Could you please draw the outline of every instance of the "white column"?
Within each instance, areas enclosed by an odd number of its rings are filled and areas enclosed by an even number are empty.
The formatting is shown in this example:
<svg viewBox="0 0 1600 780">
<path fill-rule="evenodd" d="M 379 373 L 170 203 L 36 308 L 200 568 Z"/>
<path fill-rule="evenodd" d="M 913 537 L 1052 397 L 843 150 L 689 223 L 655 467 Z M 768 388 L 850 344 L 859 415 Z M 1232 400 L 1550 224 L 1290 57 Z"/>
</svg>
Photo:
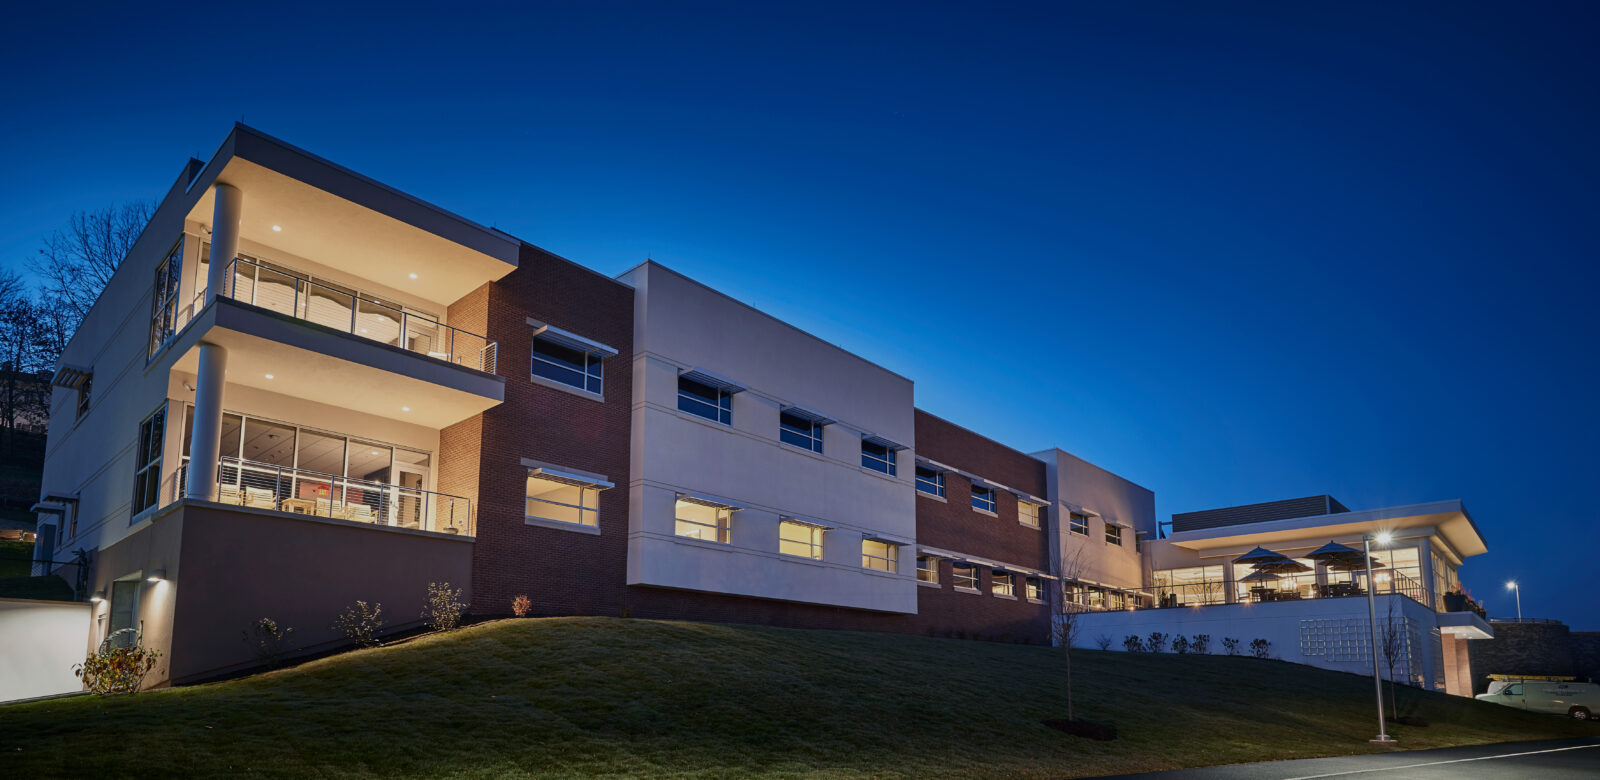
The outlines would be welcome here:
<svg viewBox="0 0 1600 780">
<path fill-rule="evenodd" d="M 215 344 L 201 343 L 199 349 L 194 410 L 190 444 L 190 459 L 186 482 L 186 494 L 190 497 L 216 501 L 218 480 L 218 462 L 224 398 L 223 393 L 227 360 L 226 348 Z"/>
<path fill-rule="evenodd" d="M 224 291 L 229 279 L 230 264 L 237 257 L 243 202 L 242 191 L 229 184 L 217 183 L 214 188 L 214 205 L 207 286 L 207 304 Z"/>
</svg>

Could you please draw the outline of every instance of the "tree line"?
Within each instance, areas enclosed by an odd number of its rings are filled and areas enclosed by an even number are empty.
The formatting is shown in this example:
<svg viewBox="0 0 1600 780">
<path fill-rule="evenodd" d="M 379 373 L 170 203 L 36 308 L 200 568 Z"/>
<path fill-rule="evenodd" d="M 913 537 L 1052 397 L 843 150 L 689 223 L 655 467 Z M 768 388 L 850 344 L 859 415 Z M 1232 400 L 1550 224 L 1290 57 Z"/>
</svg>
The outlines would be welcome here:
<svg viewBox="0 0 1600 780">
<path fill-rule="evenodd" d="M 143 230 L 155 209 L 153 202 L 139 201 L 73 214 L 66 224 L 45 237 L 37 255 L 25 265 L 32 279 L 13 269 L 0 269 L 0 453 L 9 458 L 16 456 L 27 438 L 37 440 L 48 422 L 52 375 L 67 344 Z"/>
</svg>

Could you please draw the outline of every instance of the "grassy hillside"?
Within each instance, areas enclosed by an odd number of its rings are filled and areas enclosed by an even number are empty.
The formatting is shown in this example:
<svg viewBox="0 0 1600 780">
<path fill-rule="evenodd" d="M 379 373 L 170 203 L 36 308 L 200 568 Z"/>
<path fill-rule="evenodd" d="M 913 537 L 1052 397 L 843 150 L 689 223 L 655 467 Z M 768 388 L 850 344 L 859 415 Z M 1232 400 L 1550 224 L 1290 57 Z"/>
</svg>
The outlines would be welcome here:
<svg viewBox="0 0 1600 780">
<path fill-rule="evenodd" d="M 63 775 L 162 776 L 248 772 L 261 775 L 568 776 L 597 774 L 743 776 L 1068 776 L 1367 751 L 1374 730 L 1371 680 L 1284 663 L 1241 658 L 1077 652 L 1079 714 L 1115 722 L 1121 735 L 1114 743 L 1066 736 L 1039 723 L 1063 715 L 1060 653 L 1046 648 L 907 636 L 596 618 L 499 621 L 230 682 L 107 699 L 85 697 L 0 707 L 0 776 L 33 778 Z M 1431 726 L 1392 728 L 1407 748 L 1597 734 L 1596 725 L 1525 713 L 1458 698 L 1405 690 L 1406 708 Z"/>
</svg>

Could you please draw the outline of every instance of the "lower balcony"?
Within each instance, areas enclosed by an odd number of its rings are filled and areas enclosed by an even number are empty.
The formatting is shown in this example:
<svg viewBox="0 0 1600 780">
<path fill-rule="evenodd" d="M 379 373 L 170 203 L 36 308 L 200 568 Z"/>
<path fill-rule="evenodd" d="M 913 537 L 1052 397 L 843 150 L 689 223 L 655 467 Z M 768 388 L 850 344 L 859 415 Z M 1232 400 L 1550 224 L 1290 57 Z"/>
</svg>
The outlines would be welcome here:
<svg viewBox="0 0 1600 780">
<path fill-rule="evenodd" d="M 397 481 L 389 483 L 358 479 L 224 456 L 216 466 L 219 486 L 218 503 L 277 512 L 468 537 L 475 537 L 475 524 L 470 499 L 422 489 L 419 480 L 409 484 L 406 471 L 396 469 Z M 188 471 L 193 465 L 186 461 L 170 476 L 165 503 L 185 498 Z"/>
</svg>

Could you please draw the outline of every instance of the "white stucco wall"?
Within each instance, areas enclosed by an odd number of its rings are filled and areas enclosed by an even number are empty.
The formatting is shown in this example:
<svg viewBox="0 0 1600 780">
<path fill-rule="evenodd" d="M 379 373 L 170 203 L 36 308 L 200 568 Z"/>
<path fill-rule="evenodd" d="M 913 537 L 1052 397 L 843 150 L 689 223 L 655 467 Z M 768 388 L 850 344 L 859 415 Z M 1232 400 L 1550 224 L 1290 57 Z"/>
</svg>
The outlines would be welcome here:
<svg viewBox="0 0 1600 780">
<path fill-rule="evenodd" d="M 647 263 L 622 278 L 637 289 L 636 300 L 629 583 L 908 613 L 915 612 L 914 547 L 915 527 L 913 386 L 910 381 L 657 265 Z M 678 491 L 707 495 L 749 507 L 734 513 L 730 545 L 676 537 L 673 501 Z M 731 426 L 677 410 L 677 375 L 687 368 L 705 369 L 738 382 L 748 389 L 733 396 Z M 779 441 L 779 409 L 798 404 L 838 421 L 823 428 L 824 444 L 821 455 Z M 778 554 L 778 521 L 785 514 L 826 525 L 823 561 L 814 561 Z M 891 477 L 860 466 L 860 439 L 867 432 L 907 446 L 898 456 L 898 476 Z M 860 555 L 863 535 L 901 542 L 896 574 L 862 569 Z"/>
<path fill-rule="evenodd" d="M 1136 549 L 1135 536 L 1143 531 L 1147 540 L 1155 538 L 1156 524 L 1153 492 L 1126 479 L 1056 448 L 1032 454 L 1046 463 L 1047 480 L 1051 490 L 1051 522 L 1059 571 L 1070 578 L 1127 589 L 1139 589 L 1145 585 L 1143 555 Z M 1071 533 L 1068 515 L 1071 511 L 1088 515 L 1088 534 Z M 1120 546 L 1107 543 L 1105 529 L 1109 523 L 1124 527 Z M 1072 567 L 1079 571 L 1073 577 Z"/>
<path fill-rule="evenodd" d="M 55 695 L 81 690 L 82 686 L 71 670 L 74 665 L 83 661 L 91 627 L 91 608 L 90 604 L 0 598 L 0 701 L 5 701 Z"/>
</svg>

